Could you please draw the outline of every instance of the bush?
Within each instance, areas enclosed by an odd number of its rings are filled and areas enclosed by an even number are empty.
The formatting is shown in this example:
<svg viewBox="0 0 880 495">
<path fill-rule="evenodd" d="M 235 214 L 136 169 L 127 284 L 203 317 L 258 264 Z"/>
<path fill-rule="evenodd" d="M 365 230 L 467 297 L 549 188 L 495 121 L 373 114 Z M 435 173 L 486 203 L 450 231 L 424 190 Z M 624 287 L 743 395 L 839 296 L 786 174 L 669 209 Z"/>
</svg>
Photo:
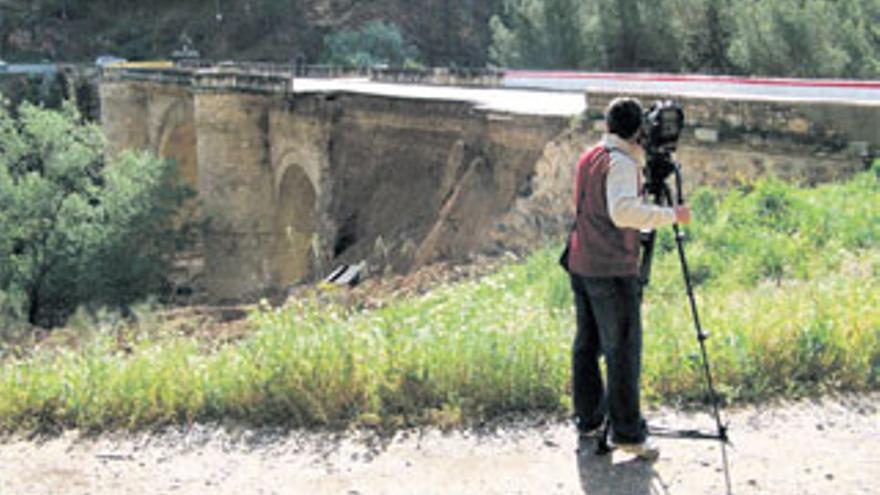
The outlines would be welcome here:
<svg viewBox="0 0 880 495">
<path fill-rule="evenodd" d="M 180 238 L 173 221 L 176 208 L 187 194 L 180 187 L 170 185 L 174 175 L 173 164 L 144 154 L 125 153 L 111 166 L 104 166 L 105 140 L 96 125 L 84 124 L 74 105 L 68 101 L 59 112 L 24 103 L 14 118 L 5 105 L 0 106 L 0 208 L 0 291 L 3 295 L 3 318 L 21 315 L 32 325 L 58 326 L 80 305 L 105 305 L 123 308 L 146 295 L 162 290 L 167 266 Z"/>
</svg>

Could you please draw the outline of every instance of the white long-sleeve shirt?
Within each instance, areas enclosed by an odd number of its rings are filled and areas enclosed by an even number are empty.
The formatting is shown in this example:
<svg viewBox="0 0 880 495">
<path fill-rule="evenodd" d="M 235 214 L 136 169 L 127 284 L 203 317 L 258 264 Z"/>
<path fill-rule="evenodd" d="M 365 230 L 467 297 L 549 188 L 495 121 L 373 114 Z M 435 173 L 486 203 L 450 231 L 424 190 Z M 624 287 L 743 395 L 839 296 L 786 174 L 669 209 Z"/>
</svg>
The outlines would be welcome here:
<svg viewBox="0 0 880 495">
<path fill-rule="evenodd" d="M 602 143 L 610 152 L 610 165 L 606 185 L 606 198 L 610 217 L 613 223 L 620 228 L 631 228 L 643 230 L 650 230 L 674 223 L 676 219 L 674 208 L 668 207 L 662 207 L 648 203 L 645 198 L 640 195 L 639 163 L 643 161 L 643 151 L 638 145 L 625 140 L 613 134 L 605 134 L 602 139 Z"/>
</svg>

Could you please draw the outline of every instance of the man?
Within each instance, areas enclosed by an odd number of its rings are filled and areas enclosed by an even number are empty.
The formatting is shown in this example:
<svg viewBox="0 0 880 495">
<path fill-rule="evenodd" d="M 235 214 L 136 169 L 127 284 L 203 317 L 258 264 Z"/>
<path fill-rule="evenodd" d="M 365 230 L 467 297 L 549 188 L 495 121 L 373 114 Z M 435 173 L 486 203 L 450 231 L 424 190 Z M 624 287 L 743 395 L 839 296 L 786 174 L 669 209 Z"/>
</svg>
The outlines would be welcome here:
<svg viewBox="0 0 880 495">
<path fill-rule="evenodd" d="M 641 414 L 639 382 L 641 369 L 642 332 L 640 306 L 642 289 L 639 280 L 639 230 L 648 230 L 674 223 L 687 224 L 690 220 L 690 210 L 687 206 L 662 207 L 650 204 L 643 198 L 639 169 L 644 160 L 640 144 L 643 111 L 638 99 L 618 98 L 611 102 L 606 112 L 606 133 L 597 145 L 581 157 L 577 166 L 575 192 L 576 222 L 570 238 L 568 265 L 577 314 L 577 332 L 573 346 L 572 358 L 575 419 L 581 438 L 597 437 L 606 420 L 610 422 L 612 442 L 620 449 L 644 459 L 653 460 L 659 456 L 659 449 L 647 438 L 647 426 Z M 607 394 L 599 368 L 599 354 L 604 354 L 606 363 Z"/>
</svg>

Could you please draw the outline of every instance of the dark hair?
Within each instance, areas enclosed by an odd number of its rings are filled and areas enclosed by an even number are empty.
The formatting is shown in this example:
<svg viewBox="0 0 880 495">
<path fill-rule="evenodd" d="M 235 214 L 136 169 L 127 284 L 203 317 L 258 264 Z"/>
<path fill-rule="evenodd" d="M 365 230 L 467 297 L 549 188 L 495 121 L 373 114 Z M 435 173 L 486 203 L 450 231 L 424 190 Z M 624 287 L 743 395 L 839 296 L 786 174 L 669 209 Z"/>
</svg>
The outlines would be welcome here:
<svg viewBox="0 0 880 495">
<path fill-rule="evenodd" d="M 627 97 L 621 97 L 613 100 L 609 105 L 606 112 L 606 121 L 608 128 L 608 132 L 615 134 L 624 139 L 630 139 L 638 131 L 642 124 L 643 120 L 643 109 L 638 99 Z"/>
</svg>

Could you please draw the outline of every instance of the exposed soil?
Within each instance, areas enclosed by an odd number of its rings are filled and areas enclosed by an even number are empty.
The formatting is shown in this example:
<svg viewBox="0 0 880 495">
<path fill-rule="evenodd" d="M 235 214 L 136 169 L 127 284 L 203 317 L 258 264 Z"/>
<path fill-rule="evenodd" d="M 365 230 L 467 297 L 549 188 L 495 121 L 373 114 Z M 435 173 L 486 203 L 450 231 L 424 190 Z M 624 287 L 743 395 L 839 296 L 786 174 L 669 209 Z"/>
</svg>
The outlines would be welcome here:
<svg viewBox="0 0 880 495">
<path fill-rule="evenodd" d="M 156 434 L 110 434 L 87 439 L 74 432 L 47 439 L 8 438 L 0 442 L 0 495 L 33 494 L 441 494 L 725 494 L 876 494 L 880 476 L 880 393 L 751 406 L 725 412 L 733 445 L 725 448 L 732 490 L 726 489 L 724 456 L 718 441 L 658 438 L 662 456 L 655 464 L 636 460 L 616 451 L 611 456 L 597 456 L 588 444 L 579 449 L 573 427 L 560 421 L 534 418 L 499 422 L 485 427 L 444 433 L 435 429 L 401 431 L 389 438 L 362 431 L 342 433 L 258 431 L 202 425 Z M 712 420 L 707 414 L 660 410 L 649 413 L 652 424 L 683 428 L 712 429 Z"/>
<path fill-rule="evenodd" d="M 157 337 L 180 335 L 196 337 L 208 347 L 220 346 L 248 337 L 258 329 L 247 315 L 262 306 L 283 307 L 298 299 L 316 300 L 350 309 L 376 309 L 403 299 L 419 296 L 439 287 L 484 277 L 519 259 L 513 252 L 496 256 L 474 255 L 469 263 L 436 262 L 407 274 L 369 274 L 355 286 L 329 284 L 309 285 L 305 284 L 294 287 L 287 292 L 259 303 L 223 306 L 213 305 L 201 305 L 171 306 L 146 312 L 129 325 L 118 319 L 114 323 L 88 320 L 81 322 L 69 321 L 67 327 L 52 329 L 23 327 L 13 334 L 9 329 L 0 328 L 0 351 L 5 347 L 8 352 L 0 352 L 0 361 L 29 353 L 39 349 L 43 350 L 56 348 L 77 349 L 91 337 L 91 331 L 100 326 L 111 327 L 117 339 L 121 350 L 129 347 L 132 339 L 143 333 L 158 333 Z"/>
</svg>

